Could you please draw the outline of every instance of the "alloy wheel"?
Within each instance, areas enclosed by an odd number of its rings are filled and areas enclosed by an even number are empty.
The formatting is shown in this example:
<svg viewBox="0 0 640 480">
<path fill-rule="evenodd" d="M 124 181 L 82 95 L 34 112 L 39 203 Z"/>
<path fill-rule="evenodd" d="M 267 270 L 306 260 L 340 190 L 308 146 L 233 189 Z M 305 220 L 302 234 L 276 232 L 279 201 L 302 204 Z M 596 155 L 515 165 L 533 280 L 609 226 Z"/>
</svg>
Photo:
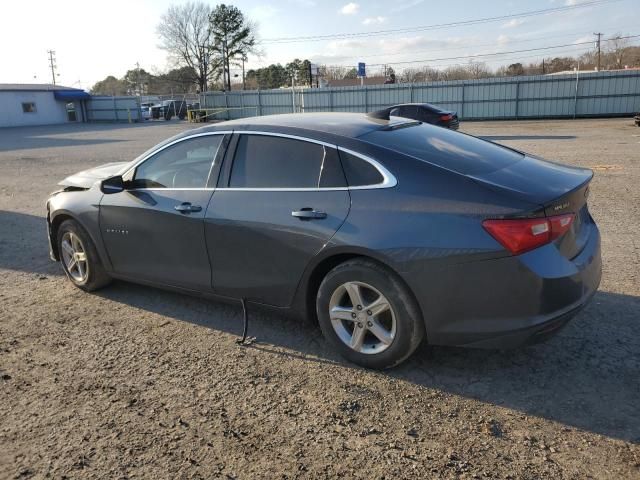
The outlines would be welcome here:
<svg viewBox="0 0 640 480">
<path fill-rule="evenodd" d="M 372 286 L 363 282 L 348 282 L 339 286 L 332 295 L 329 304 L 329 315 L 334 331 L 343 343 L 353 350 L 365 354 L 377 354 L 386 350 L 392 343 L 396 334 L 396 320 L 395 313 L 390 303 L 384 295 Z"/>
<path fill-rule="evenodd" d="M 72 232 L 68 231 L 63 234 L 61 241 L 62 258 L 68 273 L 76 283 L 83 283 L 88 279 L 89 270 L 86 253 L 85 249 L 79 237 Z"/>
</svg>

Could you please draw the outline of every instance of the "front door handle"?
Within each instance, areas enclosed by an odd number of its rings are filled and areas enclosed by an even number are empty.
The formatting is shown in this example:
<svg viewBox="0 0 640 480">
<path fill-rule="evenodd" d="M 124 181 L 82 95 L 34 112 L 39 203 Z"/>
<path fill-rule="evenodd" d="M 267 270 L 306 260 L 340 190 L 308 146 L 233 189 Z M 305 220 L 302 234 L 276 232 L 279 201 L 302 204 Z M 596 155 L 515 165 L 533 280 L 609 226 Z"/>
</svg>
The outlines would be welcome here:
<svg viewBox="0 0 640 480">
<path fill-rule="evenodd" d="M 188 214 L 194 212 L 200 212 L 202 209 L 202 207 L 197 205 L 192 205 L 191 203 L 187 202 L 183 202 L 183 203 L 175 206 L 174 209 L 179 212 L 183 214 Z"/>
<path fill-rule="evenodd" d="M 321 211 L 317 211 L 310 207 L 306 207 L 296 211 L 292 211 L 291 215 L 301 220 L 322 219 L 326 218 L 327 214 Z"/>
</svg>

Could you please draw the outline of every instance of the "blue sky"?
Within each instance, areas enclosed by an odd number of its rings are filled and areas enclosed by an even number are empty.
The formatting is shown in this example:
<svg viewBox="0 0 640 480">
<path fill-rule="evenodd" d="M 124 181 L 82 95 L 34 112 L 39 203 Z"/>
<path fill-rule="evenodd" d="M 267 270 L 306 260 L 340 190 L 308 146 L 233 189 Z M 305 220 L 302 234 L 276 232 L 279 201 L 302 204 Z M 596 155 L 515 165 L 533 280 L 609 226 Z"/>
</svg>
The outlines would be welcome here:
<svg viewBox="0 0 640 480">
<path fill-rule="evenodd" d="M 371 65 L 389 63 L 399 70 L 407 66 L 419 66 L 423 64 L 393 64 L 397 62 L 476 55 L 594 40 L 592 32 L 601 31 L 607 36 L 617 33 L 640 34 L 640 0 L 621 0 L 602 5 L 531 17 L 473 25 L 379 36 L 276 44 L 268 41 L 273 38 L 369 32 L 406 28 L 513 14 L 580 3 L 588 0 L 457 0 L 453 2 L 438 0 L 341 0 L 239 0 L 232 2 L 258 24 L 259 37 L 263 40 L 263 56 L 250 58 L 248 68 L 289 61 L 294 58 L 308 58 L 315 63 L 352 66 L 361 60 Z M 56 49 L 60 83 L 87 88 L 110 73 L 120 77 L 137 62 L 148 71 L 159 72 L 167 69 L 166 54 L 159 48 L 155 28 L 161 15 L 169 5 L 182 2 L 175 0 L 112 0 L 108 3 L 89 0 L 66 0 L 62 9 L 59 2 L 5 0 L 0 8 L 5 21 L 0 32 L 0 56 L 3 60 L 0 82 L 50 82 L 46 49 Z M 578 54 L 592 46 L 565 47 L 547 52 L 531 52 L 479 59 L 494 67 L 521 59 L 525 62 L 537 60 L 545 56 Z M 460 59 L 427 62 L 432 66 L 443 67 L 469 60 Z"/>
</svg>

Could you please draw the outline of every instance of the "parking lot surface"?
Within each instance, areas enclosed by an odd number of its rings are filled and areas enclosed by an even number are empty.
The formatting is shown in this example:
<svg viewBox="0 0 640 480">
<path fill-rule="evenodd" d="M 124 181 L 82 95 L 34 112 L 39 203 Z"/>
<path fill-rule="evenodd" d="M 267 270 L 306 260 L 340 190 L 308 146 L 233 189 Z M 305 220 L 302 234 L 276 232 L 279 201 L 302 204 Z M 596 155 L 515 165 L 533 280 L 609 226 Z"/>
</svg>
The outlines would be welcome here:
<svg viewBox="0 0 640 480">
<path fill-rule="evenodd" d="M 640 478 L 640 130 L 628 119 L 598 120 L 464 123 L 460 130 L 561 162 L 592 168 L 596 172 L 589 201 L 591 212 L 601 229 L 604 271 L 601 287 L 593 302 L 556 336 L 545 343 L 512 351 L 476 350 L 422 346 L 408 362 L 388 372 L 367 371 L 345 363 L 324 342 L 317 327 L 272 314 L 251 310 L 250 335 L 257 339 L 247 347 L 234 343 L 242 328 L 241 308 L 120 282 L 90 295 L 74 288 L 48 256 L 44 202 L 59 180 L 74 172 L 108 162 L 130 160 L 148 148 L 191 125 L 173 122 L 142 125 L 82 125 L 0 129 L 0 478 L 474 478 Z"/>
</svg>

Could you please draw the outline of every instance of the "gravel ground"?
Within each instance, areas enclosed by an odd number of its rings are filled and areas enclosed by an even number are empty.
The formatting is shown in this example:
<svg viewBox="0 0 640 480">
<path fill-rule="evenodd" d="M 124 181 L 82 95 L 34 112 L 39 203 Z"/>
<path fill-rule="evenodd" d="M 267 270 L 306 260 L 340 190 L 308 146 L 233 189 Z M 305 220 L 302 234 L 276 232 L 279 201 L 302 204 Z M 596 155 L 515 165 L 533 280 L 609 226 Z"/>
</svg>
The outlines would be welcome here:
<svg viewBox="0 0 640 480">
<path fill-rule="evenodd" d="M 640 478 L 640 280 L 640 130 L 627 119 L 566 121 L 462 123 L 462 129 L 551 159 L 596 170 L 589 206 L 602 231 L 604 277 L 594 301 L 555 337 L 546 343 L 512 351 L 488 351 L 422 346 L 407 364 L 386 373 L 367 371 L 345 363 L 323 342 L 318 328 L 267 313 L 251 312 L 250 334 L 257 340 L 245 348 L 234 343 L 241 330 L 241 309 L 120 282 L 92 295 L 73 288 L 47 256 L 43 202 L 59 180 L 75 171 L 111 161 L 127 160 L 188 125 L 176 123 L 123 126 L 78 125 L 0 130 L 0 478 L 419 478 Z"/>
</svg>

